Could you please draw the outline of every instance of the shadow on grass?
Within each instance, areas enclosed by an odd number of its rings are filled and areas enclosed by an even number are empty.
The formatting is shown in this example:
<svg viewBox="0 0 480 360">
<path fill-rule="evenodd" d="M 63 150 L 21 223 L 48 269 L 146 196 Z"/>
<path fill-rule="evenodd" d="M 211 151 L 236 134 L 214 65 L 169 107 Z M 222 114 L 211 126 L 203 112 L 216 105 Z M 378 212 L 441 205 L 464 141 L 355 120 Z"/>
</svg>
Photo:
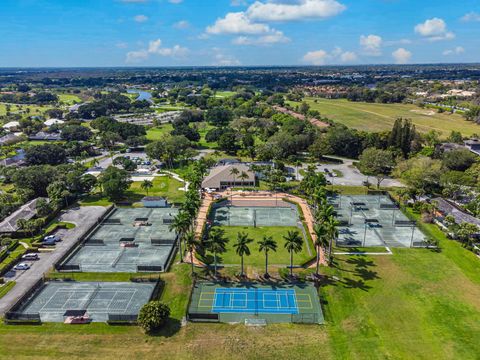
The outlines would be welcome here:
<svg viewBox="0 0 480 360">
<path fill-rule="evenodd" d="M 378 279 L 380 278 L 377 272 L 369 270 L 362 268 L 357 268 L 357 271 L 355 275 L 359 276 L 360 277 L 365 281 L 373 280 Z"/>
<path fill-rule="evenodd" d="M 367 291 L 368 292 L 372 287 L 368 285 L 363 281 L 365 280 L 356 280 L 348 278 L 346 278 L 342 280 L 339 282 L 343 283 L 345 288 L 354 289 L 359 289 L 363 291 Z"/>
<path fill-rule="evenodd" d="M 173 336 L 179 332 L 181 328 L 181 321 L 177 320 L 178 319 L 169 318 L 165 325 L 159 330 L 150 333 L 147 335 L 154 337 L 163 337 L 168 338 Z"/>
<path fill-rule="evenodd" d="M 376 264 L 371 260 L 367 260 L 365 257 L 361 256 L 355 256 L 357 257 L 350 258 L 347 260 L 345 261 L 349 264 L 350 264 L 354 265 L 357 268 L 366 268 L 372 266 L 376 266 Z"/>
</svg>

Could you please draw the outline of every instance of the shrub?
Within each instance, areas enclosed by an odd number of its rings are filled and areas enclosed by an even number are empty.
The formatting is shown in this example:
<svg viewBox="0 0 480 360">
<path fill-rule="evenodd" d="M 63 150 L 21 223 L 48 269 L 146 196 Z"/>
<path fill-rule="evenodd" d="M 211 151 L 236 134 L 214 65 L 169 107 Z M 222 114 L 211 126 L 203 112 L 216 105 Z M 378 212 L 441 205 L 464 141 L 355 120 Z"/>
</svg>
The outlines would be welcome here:
<svg viewBox="0 0 480 360">
<path fill-rule="evenodd" d="M 138 320 L 139 325 L 141 326 L 146 333 L 150 333 L 159 330 L 170 316 L 170 308 L 165 304 L 161 302 L 157 301 L 151 301 L 142 307 L 139 313 Z"/>
</svg>

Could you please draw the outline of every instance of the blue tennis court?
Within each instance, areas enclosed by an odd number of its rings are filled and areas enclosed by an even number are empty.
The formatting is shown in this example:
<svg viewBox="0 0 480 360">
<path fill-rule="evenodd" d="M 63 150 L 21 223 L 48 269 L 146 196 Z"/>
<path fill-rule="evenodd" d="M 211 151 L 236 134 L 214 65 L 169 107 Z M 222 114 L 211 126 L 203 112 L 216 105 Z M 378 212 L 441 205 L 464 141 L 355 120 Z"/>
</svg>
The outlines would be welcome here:
<svg viewBox="0 0 480 360">
<path fill-rule="evenodd" d="M 268 314 L 298 314 L 299 310 L 295 290 L 293 289 L 287 289 L 237 288 L 215 288 L 214 300 L 212 308 L 212 313 L 235 313 Z"/>
</svg>

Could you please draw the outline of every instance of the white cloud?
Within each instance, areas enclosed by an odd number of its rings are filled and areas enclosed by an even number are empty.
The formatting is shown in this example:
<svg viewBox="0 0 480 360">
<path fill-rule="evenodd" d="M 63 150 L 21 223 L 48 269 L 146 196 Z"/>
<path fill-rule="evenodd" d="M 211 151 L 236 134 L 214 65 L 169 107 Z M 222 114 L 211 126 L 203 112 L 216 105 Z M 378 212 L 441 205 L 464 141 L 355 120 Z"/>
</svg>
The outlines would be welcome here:
<svg viewBox="0 0 480 360">
<path fill-rule="evenodd" d="M 282 3 L 269 1 L 265 3 L 260 1 L 257 1 L 250 6 L 246 12 L 249 18 L 260 21 L 291 21 L 311 19 L 323 19 L 337 15 L 347 9 L 344 5 L 335 0 L 298 0 L 293 3 Z"/>
<path fill-rule="evenodd" d="M 409 51 L 403 48 L 399 48 L 393 52 L 392 51 L 392 55 L 394 59 L 396 64 L 405 64 L 409 62 L 412 56 L 412 53 Z"/>
<path fill-rule="evenodd" d="M 322 49 L 314 51 L 307 52 L 302 58 L 303 62 L 308 64 L 315 65 L 321 65 L 343 63 L 352 63 L 357 60 L 357 56 L 354 52 L 348 51 L 344 51 L 339 47 L 335 47 L 330 53 Z"/>
<path fill-rule="evenodd" d="M 480 13 L 472 12 L 470 12 L 466 14 L 461 18 L 461 21 L 466 22 L 480 22 Z"/>
<path fill-rule="evenodd" d="M 440 18 L 433 18 L 427 20 L 423 23 L 415 25 L 414 31 L 419 34 L 423 37 L 430 41 L 449 40 L 455 38 L 455 34 L 447 29 L 447 26 L 444 20 Z"/>
<path fill-rule="evenodd" d="M 303 57 L 303 61 L 309 64 L 316 65 L 323 65 L 327 62 L 329 54 L 324 50 L 318 50 L 316 51 L 311 51 L 306 53 Z"/>
<path fill-rule="evenodd" d="M 141 50 L 135 51 L 131 51 L 127 53 L 126 58 L 126 62 L 129 63 L 137 63 L 143 61 L 147 59 L 149 55 L 147 50 L 143 49 Z"/>
<path fill-rule="evenodd" d="M 165 57 L 181 58 L 186 56 L 189 51 L 188 49 L 179 45 L 176 45 L 170 48 L 166 48 L 162 47 L 162 43 L 161 39 L 155 39 L 157 40 L 150 41 L 147 49 L 142 49 L 135 51 L 131 51 L 127 53 L 126 60 L 127 63 L 137 63 L 148 59 L 152 55 L 157 55 Z"/>
<path fill-rule="evenodd" d="M 240 36 L 234 39 L 232 43 L 236 45 L 269 45 L 279 43 L 286 43 L 290 42 L 290 39 L 284 35 L 282 31 L 275 31 L 275 32 L 257 37 L 245 36 Z"/>
<path fill-rule="evenodd" d="M 449 49 L 442 52 L 444 53 L 442 53 L 444 56 L 455 55 L 463 54 L 465 51 L 465 50 L 462 46 L 458 46 L 453 49 Z"/>
<path fill-rule="evenodd" d="M 190 23 L 186 20 L 182 20 L 173 24 L 173 27 L 177 29 L 187 29 L 190 25 Z"/>
<path fill-rule="evenodd" d="M 139 23 L 143 23 L 147 21 L 148 21 L 148 17 L 142 14 L 138 15 L 137 14 L 134 18 L 135 21 Z"/>
<path fill-rule="evenodd" d="M 340 56 L 341 61 L 344 63 L 352 63 L 356 61 L 357 59 L 357 55 L 353 52 L 348 51 L 343 53 Z"/>
<path fill-rule="evenodd" d="M 231 6 L 246 6 L 248 4 L 246 0 L 231 0 L 230 3 Z"/>
<path fill-rule="evenodd" d="M 381 47 L 383 43 L 381 36 L 371 34 L 367 36 L 363 35 L 360 36 L 360 44 L 365 54 L 373 56 L 379 56 L 382 54 Z"/>
<path fill-rule="evenodd" d="M 228 13 L 225 18 L 221 18 L 217 19 L 214 25 L 207 27 L 206 32 L 210 34 L 262 34 L 272 32 L 272 29 L 267 25 L 253 22 L 247 17 L 245 13 L 241 12 L 237 12 L 235 13 Z"/>
<path fill-rule="evenodd" d="M 171 3 L 174 4 L 178 4 L 183 2 L 183 0 L 167 0 Z"/>
<path fill-rule="evenodd" d="M 128 44 L 125 42 L 119 42 L 115 44 L 116 47 L 120 49 L 124 49 L 128 47 Z"/>
<path fill-rule="evenodd" d="M 214 58 L 212 64 L 214 66 L 237 66 L 241 65 L 241 62 L 233 56 L 225 54 L 219 49 L 217 48 L 213 48 Z"/>
</svg>

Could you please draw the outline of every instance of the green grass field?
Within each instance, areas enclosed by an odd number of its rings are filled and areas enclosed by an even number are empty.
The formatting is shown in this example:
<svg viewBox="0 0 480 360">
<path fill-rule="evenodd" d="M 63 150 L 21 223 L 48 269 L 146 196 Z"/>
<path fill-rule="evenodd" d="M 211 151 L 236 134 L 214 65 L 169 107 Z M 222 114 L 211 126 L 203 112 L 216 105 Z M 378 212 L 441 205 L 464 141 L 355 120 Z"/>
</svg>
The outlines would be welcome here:
<svg viewBox="0 0 480 360">
<path fill-rule="evenodd" d="M 318 110 L 322 115 L 334 121 L 356 129 L 377 132 L 391 129 L 396 118 L 401 117 L 411 119 L 419 132 L 427 132 L 431 130 L 435 130 L 441 132 L 444 137 L 448 136 L 452 130 L 460 131 L 465 136 L 469 136 L 476 133 L 480 133 L 480 127 L 472 122 L 466 121 L 461 115 L 455 114 L 440 114 L 430 109 L 422 109 L 418 106 L 407 104 L 381 104 L 375 103 L 353 102 L 343 99 L 338 99 L 306 98 L 306 102 L 311 106 L 311 109 Z M 298 105 L 298 103 L 292 102 L 288 102 L 292 105 Z"/>
<path fill-rule="evenodd" d="M 393 256 L 339 256 L 333 269 L 321 269 L 323 273 L 336 276 L 338 280 L 329 279 L 321 288 L 322 307 L 326 320 L 325 326 L 269 325 L 264 328 L 252 328 L 242 325 L 189 323 L 181 328 L 180 323 L 187 307 L 190 286 L 189 265 L 175 265 L 171 272 L 161 275 L 166 284 L 161 300 L 170 305 L 172 314 L 165 330 L 152 337 L 145 336 L 138 327 L 109 326 L 105 324 L 78 325 L 46 324 L 39 326 L 14 326 L 0 325 L 0 345 L 2 357 L 19 359 L 32 358 L 32 350 L 37 358 L 74 359 L 95 357 L 105 359 L 137 359 L 161 357 L 167 359 L 224 359 L 226 353 L 232 359 L 334 359 L 477 359 L 480 352 L 480 264 L 477 258 L 457 243 L 446 239 L 440 232 L 441 251 L 396 249 Z"/>
<path fill-rule="evenodd" d="M 10 281 L 10 282 L 0 285 L 0 299 L 3 297 L 15 286 L 16 282 L 14 281 Z"/>
<path fill-rule="evenodd" d="M 296 227 L 261 227 L 225 226 L 220 227 L 225 231 L 225 235 L 229 240 L 227 247 L 227 252 L 220 256 L 223 264 L 240 264 L 240 257 L 235 253 L 234 242 L 235 244 L 238 232 L 246 232 L 250 238 L 254 240 L 249 246 L 251 251 L 251 255 L 244 258 L 245 265 L 261 267 L 265 265 L 265 258 L 264 253 L 259 252 L 258 247 L 258 242 L 262 239 L 264 235 L 268 236 L 272 236 L 277 243 L 278 247 L 276 252 L 269 252 L 269 264 L 276 265 L 290 265 L 290 256 L 284 247 L 284 241 L 283 237 L 289 231 L 297 231 L 302 232 Z M 313 256 L 309 255 L 305 242 L 301 253 L 294 254 L 294 265 L 300 265 L 308 260 Z M 310 249 L 313 255 L 313 244 L 309 244 Z"/>
<path fill-rule="evenodd" d="M 38 105 L 26 105 L 18 104 L 20 105 L 10 104 L 10 113 L 15 114 L 13 113 L 18 113 L 24 115 L 25 117 L 30 116 L 36 115 L 40 115 L 53 107 L 46 105 L 42 106 Z M 6 115 L 8 105 L 4 103 L 0 103 L 0 116 L 5 115 Z"/>
<path fill-rule="evenodd" d="M 156 141 L 161 139 L 165 134 L 169 134 L 173 129 L 172 124 L 164 124 L 160 126 L 148 129 L 146 137 L 148 141 Z M 198 130 L 201 137 L 198 143 L 199 146 L 203 148 L 215 148 L 217 145 L 217 143 L 209 143 L 205 141 L 205 136 L 208 131 L 214 127 L 204 122 L 199 123 L 195 123 L 190 126 L 198 126 Z"/>
<path fill-rule="evenodd" d="M 68 105 L 72 105 L 78 103 L 80 103 L 82 100 L 77 95 L 69 94 L 57 94 L 59 98 L 59 101 L 64 103 Z"/>
<path fill-rule="evenodd" d="M 215 93 L 215 97 L 219 98 L 223 98 L 230 97 L 236 94 L 236 92 L 232 91 L 218 91 Z"/>
<path fill-rule="evenodd" d="M 179 189 L 185 185 L 169 176 L 163 176 L 161 177 L 156 177 L 153 181 L 153 188 L 149 189 L 148 195 L 153 196 L 159 196 L 166 197 L 169 202 L 183 202 L 185 192 Z M 133 203 L 139 203 L 143 197 L 147 195 L 147 192 L 141 188 L 142 182 L 133 182 L 126 194 L 125 201 Z M 111 204 L 111 202 L 99 193 L 93 193 L 93 194 L 84 198 L 79 202 L 83 206 L 107 206 Z"/>
</svg>

